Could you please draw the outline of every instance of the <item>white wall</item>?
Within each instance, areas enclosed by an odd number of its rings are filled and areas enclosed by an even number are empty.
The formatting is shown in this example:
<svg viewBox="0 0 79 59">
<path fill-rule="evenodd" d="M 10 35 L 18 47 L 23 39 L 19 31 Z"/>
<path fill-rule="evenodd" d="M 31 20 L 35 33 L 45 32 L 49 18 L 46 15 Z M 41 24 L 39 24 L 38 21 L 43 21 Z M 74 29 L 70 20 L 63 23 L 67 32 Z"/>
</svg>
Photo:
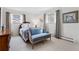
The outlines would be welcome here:
<svg viewBox="0 0 79 59">
<path fill-rule="evenodd" d="M 34 27 L 35 27 L 36 24 L 38 26 L 36 27 L 41 27 L 42 29 L 43 25 L 43 22 L 40 21 L 41 18 L 43 20 L 44 17 L 43 14 L 31 14 L 30 17 L 31 26 Z"/>
<path fill-rule="evenodd" d="M 69 37 L 74 39 L 74 42 L 79 42 L 79 23 L 63 23 L 63 27 L 62 28 L 63 30 L 62 30 L 62 35 L 66 36 L 66 37 Z M 62 8 L 62 13 L 71 12 L 71 11 L 75 11 L 78 10 L 79 11 L 79 7 L 70 7 L 69 9 L 67 6 L 66 8 Z M 78 20 L 79 20 L 79 15 L 78 15 Z M 79 14 L 79 13 L 78 14 Z"/>
</svg>

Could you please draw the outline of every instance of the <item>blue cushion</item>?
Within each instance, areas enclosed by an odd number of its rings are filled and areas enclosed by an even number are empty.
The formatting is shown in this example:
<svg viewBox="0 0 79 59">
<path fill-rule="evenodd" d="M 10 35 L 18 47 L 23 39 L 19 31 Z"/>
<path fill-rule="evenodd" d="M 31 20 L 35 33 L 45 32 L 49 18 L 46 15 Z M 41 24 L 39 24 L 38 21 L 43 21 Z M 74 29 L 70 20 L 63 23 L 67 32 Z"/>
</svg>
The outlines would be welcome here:
<svg viewBox="0 0 79 59">
<path fill-rule="evenodd" d="M 40 28 L 32 28 L 31 31 L 32 36 L 33 35 L 42 33 L 42 29 Z"/>
<path fill-rule="evenodd" d="M 38 38 L 43 37 L 47 35 L 49 35 L 49 33 L 39 33 L 41 34 L 33 35 L 32 34 L 32 39 L 33 43 L 34 41 L 38 41 Z M 40 38 L 40 40 L 41 40 L 41 39 Z"/>
</svg>

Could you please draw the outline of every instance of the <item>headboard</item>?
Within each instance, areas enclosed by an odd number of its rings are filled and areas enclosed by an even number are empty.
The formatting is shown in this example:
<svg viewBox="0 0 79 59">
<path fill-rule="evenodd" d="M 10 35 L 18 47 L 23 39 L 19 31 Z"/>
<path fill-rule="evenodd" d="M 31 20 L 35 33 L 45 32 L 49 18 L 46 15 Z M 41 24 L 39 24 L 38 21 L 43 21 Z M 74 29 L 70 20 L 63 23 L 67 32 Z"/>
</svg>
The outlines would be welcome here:
<svg viewBox="0 0 79 59">
<path fill-rule="evenodd" d="M 26 23 L 30 24 L 30 22 L 22 22 L 24 23 L 20 24 L 19 29 L 21 29 L 23 24 L 27 24 Z"/>
</svg>

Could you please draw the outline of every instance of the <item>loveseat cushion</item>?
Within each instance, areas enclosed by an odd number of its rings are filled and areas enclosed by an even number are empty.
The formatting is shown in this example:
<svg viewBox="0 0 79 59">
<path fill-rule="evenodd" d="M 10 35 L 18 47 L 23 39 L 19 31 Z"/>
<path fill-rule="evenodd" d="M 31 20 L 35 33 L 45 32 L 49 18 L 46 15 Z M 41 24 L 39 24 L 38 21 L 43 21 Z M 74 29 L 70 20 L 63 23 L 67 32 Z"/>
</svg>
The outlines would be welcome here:
<svg viewBox="0 0 79 59">
<path fill-rule="evenodd" d="M 41 40 L 44 40 L 39 38 L 43 38 L 45 36 L 49 35 L 49 33 L 39 33 L 41 34 L 33 35 L 32 36 L 32 40 L 33 42 Z"/>
</svg>

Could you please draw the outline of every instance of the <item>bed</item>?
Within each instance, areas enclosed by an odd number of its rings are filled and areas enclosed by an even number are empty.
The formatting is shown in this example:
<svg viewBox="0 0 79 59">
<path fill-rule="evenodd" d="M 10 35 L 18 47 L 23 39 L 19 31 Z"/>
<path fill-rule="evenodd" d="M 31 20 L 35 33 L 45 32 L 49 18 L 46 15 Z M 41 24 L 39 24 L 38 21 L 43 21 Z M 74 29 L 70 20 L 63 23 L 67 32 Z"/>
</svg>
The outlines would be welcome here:
<svg viewBox="0 0 79 59">
<path fill-rule="evenodd" d="M 24 40 L 22 41 L 27 42 L 29 38 L 29 36 L 28 32 L 30 28 L 30 24 L 29 26 L 30 22 L 23 22 L 19 27 L 19 32 L 18 30 L 20 37 Z"/>
</svg>

